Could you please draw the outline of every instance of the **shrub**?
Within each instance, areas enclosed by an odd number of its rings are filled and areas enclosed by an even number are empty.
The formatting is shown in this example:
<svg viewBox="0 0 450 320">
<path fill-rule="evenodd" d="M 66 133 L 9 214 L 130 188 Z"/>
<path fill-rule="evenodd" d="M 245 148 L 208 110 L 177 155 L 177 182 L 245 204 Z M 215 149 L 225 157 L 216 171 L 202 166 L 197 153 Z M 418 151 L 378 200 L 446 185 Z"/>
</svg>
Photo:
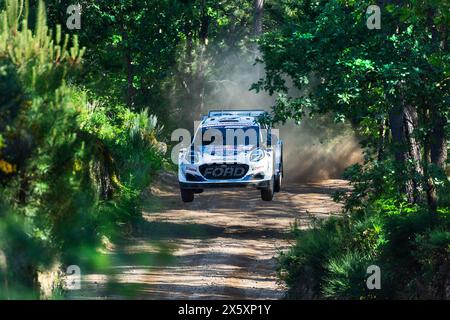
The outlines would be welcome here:
<svg viewBox="0 0 450 320">
<path fill-rule="evenodd" d="M 372 296 L 371 292 L 367 289 L 366 283 L 367 275 L 366 271 L 368 266 L 375 264 L 371 257 L 357 252 L 347 252 L 337 257 L 329 259 L 326 265 L 326 274 L 321 285 L 322 290 L 321 294 L 326 298 L 339 299 L 360 299 L 367 298 Z"/>
<path fill-rule="evenodd" d="M 417 206 L 412 206 L 391 198 L 381 198 L 364 206 L 363 215 L 359 212 L 340 218 L 332 218 L 318 223 L 308 230 L 296 231 L 296 244 L 289 252 L 280 255 L 279 264 L 279 275 L 290 287 L 288 298 L 368 299 L 403 298 L 448 298 L 450 267 L 449 260 L 450 254 L 450 227 L 448 210 L 440 209 L 437 221 L 431 218 L 427 210 Z M 367 290 L 366 281 L 369 275 L 365 272 L 370 265 L 378 265 L 381 270 L 382 290 Z"/>
</svg>

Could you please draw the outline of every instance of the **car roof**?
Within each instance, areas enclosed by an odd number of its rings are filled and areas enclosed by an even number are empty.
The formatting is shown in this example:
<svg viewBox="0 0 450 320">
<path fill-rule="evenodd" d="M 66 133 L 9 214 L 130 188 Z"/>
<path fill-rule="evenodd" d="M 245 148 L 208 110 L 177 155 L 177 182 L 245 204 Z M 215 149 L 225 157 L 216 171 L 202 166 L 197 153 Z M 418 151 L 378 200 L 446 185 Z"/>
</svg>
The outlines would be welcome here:
<svg viewBox="0 0 450 320">
<path fill-rule="evenodd" d="M 221 116 L 215 116 L 204 119 L 201 126 L 203 127 L 224 126 L 252 126 L 257 125 L 257 119 L 256 117 L 246 116 L 236 116 L 225 115 Z"/>
<path fill-rule="evenodd" d="M 255 117 L 259 117 L 265 114 L 267 114 L 267 112 L 263 110 L 248 110 L 234 109 L 232 110 L 210 110 L 208 113 L 208 117 L 221 116 L 238 116 L 245 117 L 243 116 Z"/>
</svg>

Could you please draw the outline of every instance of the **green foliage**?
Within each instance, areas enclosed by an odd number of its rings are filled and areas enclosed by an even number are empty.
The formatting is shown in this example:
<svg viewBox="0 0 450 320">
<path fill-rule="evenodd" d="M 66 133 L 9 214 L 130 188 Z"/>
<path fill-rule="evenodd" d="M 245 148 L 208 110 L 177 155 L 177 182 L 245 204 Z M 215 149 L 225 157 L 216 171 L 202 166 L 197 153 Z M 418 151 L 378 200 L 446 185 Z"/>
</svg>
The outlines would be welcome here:
<svg viewBox="0 0 450 320">
<path fill-rule="evenodd" d="M 287 254 L 281 253 L 279 259 L 280 267 L 278 271 L 280 276 L 293 290 L 300 295 L 305 295 L 306 298 L 315 298 L 320 289 L 319 284 L 325 273 L 326 267 L 324 264 L 328 257 L 333 255 L 339 251 L 341 234 L 346 232 L 346 222 L 332 219 L 326 221 L 318 221 L 314 227 L 306 232 L 297 230 L 297 243 Z M 336 232 L 330 232 L 331 229 Z"/>
<path fill-rule="evenodd" d="M 259 40 L 266 69 L 266 78 L 259 81 L 254 89 L 282 93 L 278 103 L 273 107 L 273 121 L 278 122 L 291 118 L 298 121 L 307 114 L 332 112 L 337 121 L 348 121 L 352 123 L 360 138 L 367 155 L 373 159 L 381 147 L 386 147 L 387 158 L 398 150 L 407 147 L 397 145 L 381 137 L 384 127 L 393 111 L 400 105 L 409 104 L 419 109 L 419 124 L 414 133 L 424 145 L 423 139 L 437 124 L 426 117 L 429 108 L 448 123 L 449 115 L 448 65 L 450 54 L 444 44 L 449 42 L 449 35 L 444 31 L 448 23 L 448 3 L 442 2 L 425 3 L 408 0 L 401 5 L 382 8 L 382 29 L 370 31 L 366 26 L 365 8 L 371 5 L 370 1 L 357 1 L 347 2 L 338 0 L 333 1 L 287 1 L 286 5 L 292 13 L 287 17 L 288 22 L 278 29 L 267 33 Z M 394 168 L 399 179 L 405 171 L 411 176 L 411 170 L 398 162 Z M 302 93 L 295 97 L 284 97 L 291 84 Z M 404 183 L 396 183 L 399 193 Z M 437 25 L 431 26 L 430 16 Z"/>
<path fill-rule="evenodd" d="M 254 89 L 280 94 L 277 103 L 273 108 L 271 121 L 280 123 L 292 118 L 299 123 L 304 116 L 332 113 L 337 122 L 347 121 L 352 124 L 360 139 L 365 155 L 364 163 L 351 166 L 343 176 L 352 183 L 353 189 L 350 193 L 337 193 L 335 199 L 344 202 L 347 216 L 339 221 L 333 219 L 298 234 L 297 243 L 287 255 L 282 255 L 280 262 L 281 274 L 288 284 L 294 297 L 350 298 L 354 299 L 393 298 L 445 297 L 444 287 L 448 277 L 448 240 L 446 236 L 449 226 L 443 212 L 449 205 L 450 185 L 442 164 L 448 159 L 430 160 L 430 150 L 435 142 L 441 145 L 442 156 L 448 148 L 449 93 L 448 72 L 450 54 L 448 47 L 449 6 L 447 1 L 404 1 L 400 4 L 382 6 L 382 24 L 380 30 L 369 30 L 366 25 L 366 10 L 371 1 L 334 1 L 285 1 L 284 25 L 265 34 L 259 41 L 266 69 L 266 77 L 254 85 Z M 383 290 L 370 292 L 364 288 L 366 267 L 374 262 L 380 266 L 383 274 Z M 405 121 L 410 124 L 407 134 L 405 124 L 400 124 L 400 138 L 396 135 L 399 106 L 411 106 L 413 116 Z M 423 248 L 437 244 L 431 258 Z M 293 98 L 291 86 L 301 92 Z"/>
<path fill-rule="evenodd" d="M 17 0 L 7 0 L 6 10 L 0 11 L 0 87 L 9 93 L 0 99 L 0 134 L 2 141 L 0 152 L 0 256 L 5 256 L 5 267 L 0 263 L 0 286 L 3 298 L 38 297 L 37 273 L 56 263 L 63 265 L 76 264 L 80 266 L 104 266 L 106 262 L 101 259 L 97 251 L 103 237 L 113 238 L 119 235 L 122 224 L 129 224 L 140 218 L 140 193 L 150 182 L 151 173 L 161 167 L 163 159 L 156 147 L 159 130 L 157 119 L 146 110 L 136 114 L 121 105 L 101 105 L 94 96 L 75 86 L 67 84 L 71 74 L 80 64 L 84 49 L 79 48 L 77 37 L 73 37 L 71 43 L 68 35 L 61 44 L 61 27 L 56 27 L 55 35 L 47 28 L 44 4 L 39 2 L 34 30 L 28 27 L 28 6 L 22 7 Z"/>
<path fill-rule="evenodd" d="M 370 258 L 357 252 L 349 252 L 341 256 L 329 260 L 326 266 L 326 275 L 323 280 L 323 286 L 322 291 L 323 297 L 336 299 L 361 298 L 369 298 L 371 295 L 363 280 L 367 277 L 366 270 L 368 266 L 373 264 Z"/>
<path fill-rule="evenodd" d="M 319 222 L 313 229 L 297 231 L 296 245 L 287 253 L 280 256 L 279 273 L 289 286 L 291 298 L 370 299 L 403 298 L 444 298 L 448 274 L 445 270 L 448 263 L 450 241 L 449 234 L 450 223 L 448 212 L 440 210 L 438 222 L 433 222 L 425 210 L 402 203 L 392 199 L 381 199 L 364 208 L 364 215 L 353 214 L 343 218 L 335 218 Z M 371 265 L 378 265 L 381 269 L 382 290 L 368 290 L 366 285 L 367 269 Z"/>
<path fill-rule="evenodd" d="M 0 219 L 0 290 L 0 299 L 35 299 L 40 296 L 33 289 L 36 279 L 35 266 L 39 265 L 48 266 L 48 262 L 51 261 L 51 253 L 43 242 L 33 236 L 34 229 L 29 219 L 26 219 L 10 208 L 2 201 L 0 204 L 0 211 L 3 215 Z M 5 284 L 9 283 L 9 289 Z M 16 257 L 11 260 L 10 257 Z"/>
</svg>

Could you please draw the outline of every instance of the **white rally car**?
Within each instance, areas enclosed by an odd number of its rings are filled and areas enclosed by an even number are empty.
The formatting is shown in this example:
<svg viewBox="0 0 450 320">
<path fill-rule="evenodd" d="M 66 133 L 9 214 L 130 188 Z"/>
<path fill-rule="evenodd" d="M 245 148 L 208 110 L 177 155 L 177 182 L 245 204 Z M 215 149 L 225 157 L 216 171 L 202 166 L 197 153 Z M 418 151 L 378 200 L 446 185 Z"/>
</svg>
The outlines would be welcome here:
<svg viewBox="0 0 450 320">
<path fill-rule="evenodd" d="M 265 115 L 266 111 L 256 110 L 245 111 L 229 110 L 210 111 L 208 116 L 204 117 L 197 129 L 190 147 L 180 150 L 178 176 L 182 201 L 192 203 L 195 193 L 201 193 L 207 188 L 246 187 L 255 187 L 261 191 L 261 198 L 265 201 L 271 201 L 275 192 L 280 192 L 283 170 L 282 141 L 278 138 L 277 130 L 260 123 L 259 119 Z"/>
</svg>

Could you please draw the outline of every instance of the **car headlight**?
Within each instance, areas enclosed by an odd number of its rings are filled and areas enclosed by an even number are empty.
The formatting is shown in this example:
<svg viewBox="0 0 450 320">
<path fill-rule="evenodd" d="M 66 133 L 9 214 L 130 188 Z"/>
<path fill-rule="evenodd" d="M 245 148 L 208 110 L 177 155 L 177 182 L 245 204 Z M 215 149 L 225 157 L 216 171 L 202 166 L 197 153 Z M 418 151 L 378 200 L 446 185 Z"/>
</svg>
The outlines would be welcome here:
<svg viewBox="0 0 450 320">
<path fill-rule="evenodd" d="M 186 152 L 185 157 L 185 161 L 189 163 L 198 163 L 200 158 L 200 154 L 199 152 L 190 150 L 191 151 Z"/>
<path fill-rule="evenodd" d="M 261 160 L 265 157 L 265 153 L 264 151 L 260 149 L 255 149 L 257 150 L 253 150 L 250 154 L 250 161 L 253 162 L 257 162 Z"/>
</svg>

